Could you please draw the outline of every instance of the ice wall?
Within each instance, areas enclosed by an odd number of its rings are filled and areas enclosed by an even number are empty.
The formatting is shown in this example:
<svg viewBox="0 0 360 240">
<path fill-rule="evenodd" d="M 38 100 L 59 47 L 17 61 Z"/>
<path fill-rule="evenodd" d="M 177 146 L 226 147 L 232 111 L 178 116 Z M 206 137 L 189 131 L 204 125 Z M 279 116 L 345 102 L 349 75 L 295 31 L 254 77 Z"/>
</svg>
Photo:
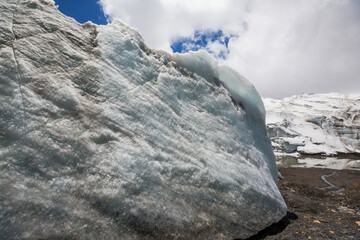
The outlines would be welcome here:
<svg viewBox="0 0 360 240">
<path fill-rule="evenodd" d="M 227 239 L 248 237 L 282 218 L 286 212 L 286 206 L 277 187 L 277 171 L 270 143 L 266 135 L 260 103 L 253 87 L 231 70 L 217 66 L 216 62 L 204 53 L 180 56 L 150 49 L 136 30 L 117 20 L 107 26 L 97 26 L 89 22 L 82 25 L 58 12 L 52 1 L 19 1 L 1 0 L 0 5 L 0 85 L 1 102 L 0 109 L 0 232 L 5 239 L 28 238 L 124 239 Z"/>
<path fill-rule="evenodd" d="M 301 95 L 289 97 L 281 100 L 268 99 L 264 99 L 267 110 L 267 122 L 268 134 L 271 139 L 277 153 L 281 155 L 284 154 L 319 154 L 323 155 L 352 154 L 356 154 L 360 153 L 360 94 L 350 94 L 328 93 L 330 94 Z"/>
</svg>

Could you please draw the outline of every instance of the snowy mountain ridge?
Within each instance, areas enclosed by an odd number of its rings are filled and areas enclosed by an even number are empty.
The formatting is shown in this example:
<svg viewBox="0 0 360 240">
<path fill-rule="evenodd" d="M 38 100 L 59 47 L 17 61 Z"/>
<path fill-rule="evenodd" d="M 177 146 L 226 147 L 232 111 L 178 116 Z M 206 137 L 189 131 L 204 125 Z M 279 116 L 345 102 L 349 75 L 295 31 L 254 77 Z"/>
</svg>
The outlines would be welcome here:
<svg viewBox="0 0 360 240">
<path fill-rule="evenodd" d="M 79 24 L 75 20 L 61 14 L 50 0 L 0 0 L 0 136 L 0 231 L 3 238 L 10 239 L 47 239 L 62 238 L 85 239 L 220 239 L 247 238 L 280 219 L 286 214 L 286 206 L 277 187 L 278 172 L 270 141 L 266 135 L 264 106 L 255 88 L 243 77 L 229 68 L 220 66 L 205 52 L 174 55 L 148 48 L 138 32 L 120 21 L 104 26 L 98 26 L 91 23 Z"/>
<path fill-rule="evenodd" d="M 360 154 L 360 94 L 348 94 L 330 93 L 328 94 L 300 95 L 286 98 L 279 100 L 263 98 L 267 114 L 266 120 L 268 136 L 271 138 L 274 149 L 277 154 L 319 154 L 326 155 L 349 154 Z"/>
</svg>

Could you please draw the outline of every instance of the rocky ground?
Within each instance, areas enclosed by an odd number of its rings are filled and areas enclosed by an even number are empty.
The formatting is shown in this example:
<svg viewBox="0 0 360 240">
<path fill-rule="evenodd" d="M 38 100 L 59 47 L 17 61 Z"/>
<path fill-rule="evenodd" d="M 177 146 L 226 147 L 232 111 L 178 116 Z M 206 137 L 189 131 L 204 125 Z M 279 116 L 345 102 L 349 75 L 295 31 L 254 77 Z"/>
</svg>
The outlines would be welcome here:
<svg viewBox="0 0 360 240">
<path fill-rule="evenodd" d="M 248 240 L 264 239 L 268 240 L 293 239 L 360 239 L 360 171 L 352 170 L 338 170 L 314 168 L 292 168 L 280 168 L 279 170 L 284 177 L 279 183 L 280 190 L 288 206 L 288 215 L 278 223 L 274 224 L 257 235 L 250 238 Z"/>
</svg>

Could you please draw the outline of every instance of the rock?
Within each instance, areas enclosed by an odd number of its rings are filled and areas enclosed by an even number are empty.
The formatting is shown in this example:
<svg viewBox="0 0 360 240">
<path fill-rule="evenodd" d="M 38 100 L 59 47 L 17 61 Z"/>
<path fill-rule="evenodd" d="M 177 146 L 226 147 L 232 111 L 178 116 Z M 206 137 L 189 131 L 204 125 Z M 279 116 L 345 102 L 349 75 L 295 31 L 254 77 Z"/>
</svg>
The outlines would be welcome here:
<svg viewBox="0 0 360 240">
<path fill-rule="evenodd" d="M 352 214 L 354 215 L 356 212 L 354 209 L 351 209 L 344 206 L 340 206 L 339 208 L 338 206 L 338 209 L 340 212 Z"/>
</svg>

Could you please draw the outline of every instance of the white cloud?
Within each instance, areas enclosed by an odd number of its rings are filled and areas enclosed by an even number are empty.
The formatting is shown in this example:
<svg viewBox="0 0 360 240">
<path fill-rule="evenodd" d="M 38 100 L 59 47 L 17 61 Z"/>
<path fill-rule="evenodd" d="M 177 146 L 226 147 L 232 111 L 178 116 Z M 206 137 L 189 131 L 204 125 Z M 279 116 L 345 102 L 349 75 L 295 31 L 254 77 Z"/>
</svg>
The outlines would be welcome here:
<svg viewBox="0 0 360 240">
<path fill-rule="evenodd" d="M 228 50 L 225 45 L 218 41 L 214 41 L 214 42 L 209 43 L 206 48 L 206 50 L 216 56 L 227 56 L 228 54 Z"/>
<path fill-rule="evenodd" d="M 348 92 L 360 92 L 360 1 L 354 0 L 299 0 L 295 1 L 283 0 L 269 0 L 265 1 L 255 0 L 100 0 L 106 14 L 112 18 L 119 18 L 138 29 L 148 44 L 153 47 L 170 51 L 171 41 L 179 37 L 191 36 L 195 30 L 204 29 L 221 30 L 228 34 L 236 34 L 238 38 L 232 38 L 229 43 L 230 53 L 224 63 L 231 66 L 252 81 L 263 96 L 274 97 L 282 97 L 305 92 L 327 92 L 331 91 Z M 207 47 L 215 51 L 221 51 L 221 46 L 215 42 Z"/>
</svg>

